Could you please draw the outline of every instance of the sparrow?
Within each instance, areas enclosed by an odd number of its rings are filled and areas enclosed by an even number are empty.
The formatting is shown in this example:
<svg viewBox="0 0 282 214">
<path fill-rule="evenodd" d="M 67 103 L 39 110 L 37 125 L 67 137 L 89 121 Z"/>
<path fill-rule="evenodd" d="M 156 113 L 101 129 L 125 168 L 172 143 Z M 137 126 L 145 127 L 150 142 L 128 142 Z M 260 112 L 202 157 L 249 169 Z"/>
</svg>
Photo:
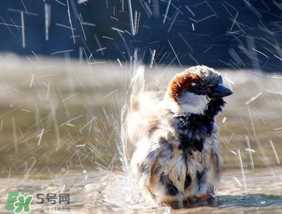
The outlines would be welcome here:
<svg viewBox="0 0 282 214">
<path fill-rule="evenodd" d="M 220 177 L 221 165 L 221 158 L 219 152 L 218 130 L 215 119 L 216 115 L 222 110 L 225 104 L 223 98 L 232 94 L 231 85 L 220 73 L 209 67 L 203 66 L 193 66 L 180 73 L 176 74 L 169 83 L 167 89 L 163 91 L 145 91 L 143 86 L 143 91 L 134 95 L 131 100 L 130 107 L 127 117 L 127 125 L 128 139 L 134 146 L 134 150 L 130 164 L 131 173 L 136 179 L 145 196 L 164 206 L 170 206 L 174 208 L 179 208 L 190 207 L 196 204 L 208 203 L 215 200 L 215 186 Z"/>
</svg>

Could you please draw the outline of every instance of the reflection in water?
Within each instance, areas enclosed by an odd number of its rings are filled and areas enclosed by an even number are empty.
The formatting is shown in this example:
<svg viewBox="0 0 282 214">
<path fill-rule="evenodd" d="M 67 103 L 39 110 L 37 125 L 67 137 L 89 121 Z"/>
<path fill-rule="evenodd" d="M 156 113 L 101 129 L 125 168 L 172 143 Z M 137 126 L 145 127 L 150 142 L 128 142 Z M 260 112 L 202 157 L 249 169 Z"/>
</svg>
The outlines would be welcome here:
<svg viewBox="0 0 282 214">
<path fill-rule="evenodd" d="M 282 206 L 282 196 L 273 195 L 257 194 L 248 194 L 246 195 L 231 195 L 219 196 L 217 200 L 218 200 L 217 205 L 219 207 L 259 207 L 278 206 Z"/>
</svg>

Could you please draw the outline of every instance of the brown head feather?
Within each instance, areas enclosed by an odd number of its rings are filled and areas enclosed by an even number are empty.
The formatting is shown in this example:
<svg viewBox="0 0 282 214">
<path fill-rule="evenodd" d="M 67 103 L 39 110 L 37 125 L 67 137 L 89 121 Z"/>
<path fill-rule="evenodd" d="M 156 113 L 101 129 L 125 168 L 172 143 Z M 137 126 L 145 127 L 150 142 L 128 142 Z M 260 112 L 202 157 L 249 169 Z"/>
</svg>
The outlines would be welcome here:
<svg viewBox="0 0 282 214">
<path fill-rule="evenodd" d="M 177 98 L 179 98 L 183 90 L 189 90 L 191 87 L 193 82 L 195 82 L 199 81 L 201 77 L 196 73 L 187 70 L 183 72 L 175 75 L 175 76 L 170 82 L 167 89 L 167 95 L 175 101 L 177 102 Z"/>
</svg>

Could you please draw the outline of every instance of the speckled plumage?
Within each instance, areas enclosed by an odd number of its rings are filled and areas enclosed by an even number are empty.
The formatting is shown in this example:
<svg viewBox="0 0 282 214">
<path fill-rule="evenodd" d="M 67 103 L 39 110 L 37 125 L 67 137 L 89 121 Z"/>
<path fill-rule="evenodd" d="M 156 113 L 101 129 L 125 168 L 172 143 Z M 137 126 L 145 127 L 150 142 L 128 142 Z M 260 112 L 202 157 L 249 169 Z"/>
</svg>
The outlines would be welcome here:
<svg viewBox="0 0 282 214">
<path fill-rule="evenodd" d="M 214 199 L 214 186 L 220 175 L 220 158 L 218 145 L 217 128 L 215 121 L 215 117 L 222 109 L 225 103 L 221 96 L 212 96 L 212 89 L 222 82 L 220 74 L 205 66 L 197 66 L 191 68 L 186 71 L 175 76 L 170 83 L 164 98 L 159 99 L 155 107 L 157 110 L 143 118 L 142 125 L 138 126 L 139 121 L 135 121 L 137 128 L 130 130 L 143 134 L 135 135 L 136 137 L 130 139 L 136 146 L 131 162 L 131 168 L 140 185 L 148 195 L 161 204 L 168 205 L 176 208 L 187 207 L 191 206 L 199 202 L 206 202 Z M 194 106 L 203 101 L 206 105 L 204 109 L 200 111 L 195 110 L 196 106 L 190 107 L 192 102 Z M 195 102 L 190 101 L 186 97 L 200 100 Z M 138 111 L 132 112 L 129 118 L 133 115 L 138 114 Z M 186 93 L 193 93 L 193 96 L 186 96 Z"/>
</svg>

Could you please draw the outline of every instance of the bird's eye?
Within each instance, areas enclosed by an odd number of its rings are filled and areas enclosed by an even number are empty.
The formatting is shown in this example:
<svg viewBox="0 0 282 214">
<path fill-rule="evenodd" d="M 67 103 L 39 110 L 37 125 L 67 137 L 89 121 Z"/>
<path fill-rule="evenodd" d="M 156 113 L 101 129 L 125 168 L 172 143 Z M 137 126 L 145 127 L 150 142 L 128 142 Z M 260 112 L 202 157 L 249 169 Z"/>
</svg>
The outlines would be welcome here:
<svg viewBox="0 0 282 214">
<path fill-rule="evenodd" d="M 194 82 L 193 81 L 191 85 L 194 86 L 197 84 Z"/>
</svg>

